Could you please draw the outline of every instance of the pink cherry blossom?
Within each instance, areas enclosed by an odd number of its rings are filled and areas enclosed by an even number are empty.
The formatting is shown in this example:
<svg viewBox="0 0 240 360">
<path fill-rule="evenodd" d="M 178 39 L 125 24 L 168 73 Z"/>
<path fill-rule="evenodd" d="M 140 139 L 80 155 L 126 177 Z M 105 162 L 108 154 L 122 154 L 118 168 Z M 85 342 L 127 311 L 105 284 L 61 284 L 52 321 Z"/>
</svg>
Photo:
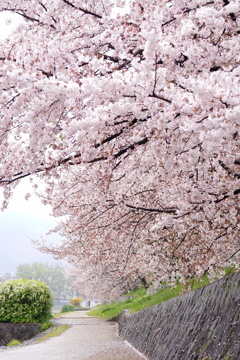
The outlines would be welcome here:
<svg viewBox="0 0 240 360">
<path fill-rule="evenodd" d="M 0 11 L 10 10 L 21 15 L 25 21 L 9 39 L 0 45 L 0 103 L 1 111 L 0 134 L 0 183 L 5 189 L 5 207 L 14 187 L 21 179 L 32 175 L 45 180 L 46 192 L 42 196 L 43 201 L 51 205 L 55 216 L 62 219 L 57 229 L 65 238 L 61 246 L 55 247 L 45 243 L 39 245 L 42 250 L 51 252 L 58 258 L 66 258 L 72 265 L 78 279 L 77 286 L 100 298 L 113 298 L 140 283 L 145 276 L 154 287 L 163 281 L 189 277 L 217 269 L 230 263 L 239 264 L 240 247 L 239 236 L 239 189 L 240 60 L 240 5 L 239 1 L 207 0 L 120 1 L 48 0 L 27 2 L 23 0 L 1 0 Z"/>
</svg>

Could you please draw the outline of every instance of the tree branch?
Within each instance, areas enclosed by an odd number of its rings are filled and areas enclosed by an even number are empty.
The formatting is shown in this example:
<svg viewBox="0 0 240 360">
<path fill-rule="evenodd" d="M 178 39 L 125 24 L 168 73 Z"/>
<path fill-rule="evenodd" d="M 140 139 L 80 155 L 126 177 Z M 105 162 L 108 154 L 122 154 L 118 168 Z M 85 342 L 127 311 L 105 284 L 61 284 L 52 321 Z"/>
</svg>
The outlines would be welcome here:
<svg viewBox="0 0 240 360">
<path fill-rule="evenodd" d="M 172 102 L 172 101 L 156 94 L 154 91 L 153 94 L 149 95 L 149 97 L 153 97 L 161 100 L 171 104 Z"/>
<path fill-rule="evenodd" d="M 239 249 L 231 255 L 227 260 L 228 261 L 232 258 L 239 252 L 240 252 L 240 249 Z"/>
<path fill-rule="evenodd" d="M 219 160 L 219 163 L 222 168 L 226 171 L 227 171 L 228 174 L 233 176 L 239 179 L 240 179 L 240 174 L 234 173 L 233 172 L 226 164 L 224 164 L 222 160 Z M 235 160 L 234 164 L 237 164 L 238 162 L 238 160 Z"/>
<path fill-rule="evenodd" d="M 197 209 L 198 205 L 196 205 L 193 209 L 181 215 L 174 217 L 174 219 L 178 219 L 191 214 L 191 213 Z"/>
<path fill-rule="evenodd" d="M 159 209 L 147 208 L 135 206 L 127 204 L 124 204 L 128 207 L 132 209 L 139 210 L 141 210 L 150 212 L 165 213 L 174 214 L 176 213 L 176 209 Z"/>
<path fill-rule="evenodd" d="M 114 158 L 117 158 L 128 151 L 129 149 L 133 150 L 135 149 L 135 145 L 140 145 L 144 144 L 148 142 L 148 137 L 146 137 L 144 138 L 138 142 L 134 142 L 136 143 L 130 145 L 125 148 L 121 149 L 120 151 L 115 154 L 114 153 Z"/>
<path fill-rule="evenodd" d="M 91 15 L 100 19 L 102 18 L 102 16 L 95 13 L 89 10 L 85 9 L 81 7 L 78 7 L 73 4 L 69 1 L 67 0 L 63 0 L 64 3 L 74 8 L 83 12 L 83 13 Z"/>
<path fill-rule="evenodd" d="M 81 157 L 81 153 L 77 151 L 75 155 L 71 155 L 63 159 L 61 159 L 55 164 L 51 166 L 44 168 L 38 168 L 32 173 L 27 172 L 25 175 L 23 171 L 13 175 L 12 179 L 6 179 L 3 177 L 0 178 L 0 184 L 10 184 L 16 181 L 34 174 L 37 174 L 41 172 L 46 172 L 56 168 L 62 165 L 67 163 L 70 165 L 74 165 L 82 163 L 87 163 L 89 164 L 100 161 L 104 161 L 108 159 L 108 157 L 106 156 L 97 157 L 90 160 L 86 161 L 81 160 L 76 162 L 75 159 L 77 159 Z M 148 140 L 147 136 L 141 140 L 140 141 L 130 145 L 120 151 L 114 155 L 114 159 L 119 157 L 130 149 L 134 149 L 136 145 L 140 145 L 145 144 Z M 45 165 L 44 164 L 40 164 L 40 167 Z"/>
<path fill-rule="evenodd" d="M 14 12 L 30 21 L 37 22 L 39 23 L 40 22 L 39 19 L 36 19 L 29 16 L 21 9 L 5 8 L 2 10 L 7 11 Z"/>
</svg>

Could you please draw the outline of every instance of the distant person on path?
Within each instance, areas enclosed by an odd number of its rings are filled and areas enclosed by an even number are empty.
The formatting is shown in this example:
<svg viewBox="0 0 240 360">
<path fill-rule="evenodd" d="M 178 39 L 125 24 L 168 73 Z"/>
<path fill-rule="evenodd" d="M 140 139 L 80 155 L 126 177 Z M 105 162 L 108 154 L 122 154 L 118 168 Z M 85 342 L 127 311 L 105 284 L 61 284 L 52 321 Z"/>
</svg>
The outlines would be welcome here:
<svg viewBox="0 0 240 360">
<path fill-rule="evenodd" d="M 87 306 L 89 309 L 91 305 L 91 301 L 89 299 L 87 302 Z"/>
</svg>

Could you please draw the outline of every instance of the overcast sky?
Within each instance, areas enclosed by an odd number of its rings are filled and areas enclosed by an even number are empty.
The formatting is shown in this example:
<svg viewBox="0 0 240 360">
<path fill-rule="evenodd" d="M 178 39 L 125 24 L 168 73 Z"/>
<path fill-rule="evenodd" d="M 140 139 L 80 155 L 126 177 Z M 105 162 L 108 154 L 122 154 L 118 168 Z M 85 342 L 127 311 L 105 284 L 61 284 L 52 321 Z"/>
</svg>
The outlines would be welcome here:
<svg viewBox="0 0 240 360">
<path fill-rule="evenodd" d="M 16 271 L 16 267 L 20 264 L 24 263 L 41 262 L 47 263 L 54 262 L 52 256 L 42 253 L 35 248 L 32 243 L 32 240 L 38 240 L 42 238 L 46 239 L 50 242 L 55 243 L 61 240 L 57 234 L 49 235 L 45 235 L 56 225 L 56 221 L 50 214 L 52 209 L 48 206 L 44 206 L 36 195 L 33 194 L 31 198 L 27 201 L 25 200 L 24 195 L 29 189 L 30 185 L 28 181 L 24 180 L 16 189 L 10 202 L 8 209 L 3 212 L 0 212 L 0 275 L 7 273 L 14 275 Z M 0 191 L 0 200 L 3 198 Z"/>
<path fill-rule="evenodd" d="M 42 204 L 39 198 L 34 194 L 27 202 L 23 196 L 28 192 L 32 193 L 28 180 L 24 179 L 14 192 L 13 197 L 7 210 L 0 212 L 0 275 L 7 273 L 14 275 L 16 271 L 16 267 L 20 264 L 24 263 L 41 262 L 47 263 L 54 262 L 53 258 L 49 255 L 44 254 L 40 252 L 31 244 L 31 240 L 41 239 L 41 237 L 46 238 L 54 242 L 59 238 L 57 235 L 45 236 L 46 233 L 56 225 L 56 220 L 50 216 L 51 208 Z M 12 29 L 22 21 L 20 16 L 6 12 L 0 14 L 0 39 L 2 40 L 11 35 Z M 2 201 L 2 190 L 0 187 L 0 204 Z"/>
</svg>

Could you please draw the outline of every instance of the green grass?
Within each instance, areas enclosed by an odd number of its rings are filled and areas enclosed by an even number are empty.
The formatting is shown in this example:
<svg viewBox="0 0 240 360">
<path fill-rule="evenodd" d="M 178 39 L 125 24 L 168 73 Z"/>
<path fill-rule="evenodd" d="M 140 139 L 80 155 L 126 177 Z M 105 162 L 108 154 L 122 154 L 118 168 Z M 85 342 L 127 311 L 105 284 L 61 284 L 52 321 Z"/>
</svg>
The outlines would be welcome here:
<svg viewBox="0 0 240 360">
<path fill-rule="evenodd" d="M 110 304 L 101 304 L 92 309 L 87 314 L 91 316 L 96 316 L 100 318 L 109 320 L 116 316 L 120 314 L 123 309 L 129 309 L 132 314 L 143 309 L 160 303 L 168 300 L 179 295 L 183 288 L 181 284 L 177 284 L 176 287 L 167 287 L 162 289 L 156 293 L 152 295 L 147 295 L 146 290 L 143 286 L 137 290 L 132 291 L 129 293 L 125 294 L 125 296 L 132 296 L 132 298 L 122 302 L 114 302 Z"/>
<path fill-rule="evenodd" d="M 145 296 L 146 294 L 146 289 L 143 287 L 138 288 L 140 289 L 130 291 L 126 294 L 122 295 L 125 296 L 131 296 L 138 297 Z"/>
<path fill-rule="evenodd" d="M 207 273 L 205 273 L 200 279 L 196 278 L 195 277 L 190 280 L 189 279 L 188 285 L 188 289 L 190 290 L 194 290 L 198 288 L 202 287 L 208 284 L 210 281 Z"/>
<path fill-rule="evenodd" d="M 15 346 L 21 344 L 21 342 L 15 339 L 12 340 L 6 345 L 10 347 L 11 346 Z"/>
<path fill-rule="evenodd" d="M 42 324 L 40 331 L 41 332 L 45 331 L 54 326 L 54 324 L 50 321 L 46 321 L 46 322 Z"/>
<path fill-rule="evenodd" d="M 61 316 L 63 314 L 60 312 L 58 313 L 53 314 L 53 318 Z"/>
<path fill-rule="evenodd" d="M 59 326 L 54 327 L 54 329 L 50 332 L 37 341 L 36 344 L 40 343 L 50 338 L 55 337 L 60 335 L 70 327 L 69 325 L 63 325 Z"/>
<path fill-rule="evenodd" d="M 193 278 L 184 286 L 178 282 L 177 282 L 175 286 L 167 286 L 152 295 L 147 295 L 146 289 L 142 287 L 137 290 L 130 291 L 129 293 L 122 295 L 127 297 L 131 296 L 133 298 L 126 298 L 126 300 L 122 302 L 114 302 L 110 304 L 100 304 L 95 307 L 88 312 L 88 315 L 92 316 L 96 316 L 99 318 L 110 320 L 120 314 L 123 309 L 129 309 L 130 313 L 134 313 L 143 309 L 163 302 L 171 299 L 181 294 L 181 293 L 197 289 L 206 285 L 210 282 L 207 272 L 202 277 L 198 278 Z M 232 266 L 223 269 L 226 275 L 231 274 L 238 270 L 240 268 Z M 216 273 L 216 279 L 222 277 L 217 274 Z"/>
</svg>

